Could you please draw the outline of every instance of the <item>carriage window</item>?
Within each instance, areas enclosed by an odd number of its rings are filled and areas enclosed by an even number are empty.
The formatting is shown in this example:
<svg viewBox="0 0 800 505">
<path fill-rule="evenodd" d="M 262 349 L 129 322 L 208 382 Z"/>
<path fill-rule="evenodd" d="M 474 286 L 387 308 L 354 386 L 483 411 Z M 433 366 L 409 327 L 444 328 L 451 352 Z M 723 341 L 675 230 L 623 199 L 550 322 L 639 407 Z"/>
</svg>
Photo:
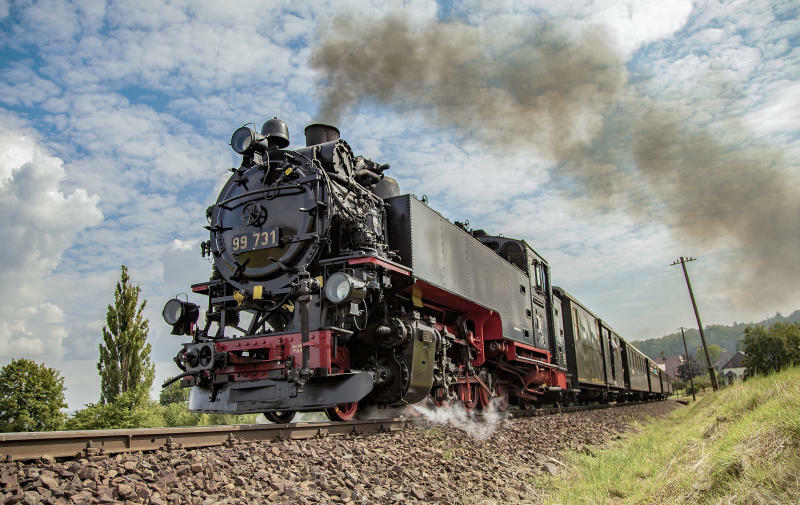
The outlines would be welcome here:
<svg viewBox="0 0 800 505">
<path fill-rule="evenodd" d="M 580 332 L 577 309 L 573 307 L 572 312 L 573 310 L 573 326 L 575 330 L 574 332 L 576 341 L 580 340 Z"/>
<path fill-rule="evenodd" d="M 581 329 L 581 334 L 584 339 L 591 341 L 593 337 L 591 327 L 588 322 L 586 313 L 582 313 L 580 321 Z"/>
</svg>

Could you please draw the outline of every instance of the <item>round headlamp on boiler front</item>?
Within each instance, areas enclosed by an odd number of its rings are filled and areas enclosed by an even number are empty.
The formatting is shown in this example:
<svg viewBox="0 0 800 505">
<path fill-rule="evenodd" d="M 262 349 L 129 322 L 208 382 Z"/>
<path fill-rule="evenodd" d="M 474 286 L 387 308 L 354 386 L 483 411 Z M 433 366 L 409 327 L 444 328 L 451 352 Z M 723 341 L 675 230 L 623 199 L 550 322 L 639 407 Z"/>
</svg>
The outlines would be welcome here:
<svg viewBox="0 0 800 505">
<path fill-rule="evenodd" d="M 190 334 L 192 326 L 197 322 L 199 315 L 199 306 L 190 302 L 181 300 L 177 298 L 173 298 L 166 303 L 161 314 L 166 322 L 173 327 L 172 334 L 180 335 L 181 334 Z"/>
<path fill-rule="evenodd" d="M 162 312 L 162 316 L 167 324 L 172 325 L 176 325 L 183 315 L 184 312 L 183 307 L 183 302 L 176 298 L 170 300 L 166 303 Z"/>
<path fill-rule="evenodd" d="M 247 126 L 242 126 L 234 132 L 231 138 L 230 144 L 233 150 L 238 154 L 245 155 L 251 152 L 255 147 L 259 135 L 254 130 Z"/>
<path fill-rule="evenodd" d="M 342 272 L 336 272 L 327 279 L 324 286 L 324 292 L 326 297 L 331 303 L 340 304 L 355 298 L 363 299 L 366 294 L 366 282 L 354 278 Z"/>
</svg>

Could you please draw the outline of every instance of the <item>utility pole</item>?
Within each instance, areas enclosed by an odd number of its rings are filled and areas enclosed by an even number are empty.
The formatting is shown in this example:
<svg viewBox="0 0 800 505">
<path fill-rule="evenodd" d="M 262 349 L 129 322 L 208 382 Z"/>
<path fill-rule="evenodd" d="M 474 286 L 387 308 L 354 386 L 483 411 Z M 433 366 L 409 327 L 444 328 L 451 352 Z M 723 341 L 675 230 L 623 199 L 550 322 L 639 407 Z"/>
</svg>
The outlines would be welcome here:
<svg viewBox="0 0 800 505">
<path fill-rule="evenodd" d="M 714 391 L 718 391 L 718 385 L 715 372 L 709 355 L 702 324 L 700 318 L 695 299 L 689 278 L 685 263 L 690 262 L 695 260 L 695 258 L 688 258 L 680 257 L 679 259 L 674 261 L 670 266 L 674 266 L 679 263 L 681 264 L 688 289 L 692 303 L 698 326 L 708 367 L 711 384 Z"/>
<path fill-rule="evenodd" d="M 691 364 L 689 358 L 687 346 L 685 336 L 684 329 L 681 325 L 681 332 L 682 334 L 686 358 L 684 363 L 685 367 L 685 371 L 688 367 L 692 393 L 693 401 L 696 401 L 695 394 L 695 390 L 693 382 L 693 376 Z"/>
</svg>

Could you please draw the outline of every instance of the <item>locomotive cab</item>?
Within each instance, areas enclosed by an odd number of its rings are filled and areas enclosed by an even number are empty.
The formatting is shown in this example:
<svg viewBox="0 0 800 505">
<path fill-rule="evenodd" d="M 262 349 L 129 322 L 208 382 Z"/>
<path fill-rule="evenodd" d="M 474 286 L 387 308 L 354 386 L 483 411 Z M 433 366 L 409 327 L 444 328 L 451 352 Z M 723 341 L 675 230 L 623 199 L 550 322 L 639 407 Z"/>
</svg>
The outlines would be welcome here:
<svg viewBox="0 0 800 505">
<path fill-rule="evenodd" d="M 525 316 L 529 318 L 532 328 L 535 345 L 552 353 L 554 362 L 563 368 L 566 364 L 564 350 L 563 334 L 556 328 L 549 266 L 544 258 L 535 251 L 526 241 L 499 236 L 492 236 L 481 233 L 473 234 L 482 243 L 497 253 L 500 257 L 521 270 L 529 277 L 528 285 L 531 303 L 531 308 Z"/>
</svg>

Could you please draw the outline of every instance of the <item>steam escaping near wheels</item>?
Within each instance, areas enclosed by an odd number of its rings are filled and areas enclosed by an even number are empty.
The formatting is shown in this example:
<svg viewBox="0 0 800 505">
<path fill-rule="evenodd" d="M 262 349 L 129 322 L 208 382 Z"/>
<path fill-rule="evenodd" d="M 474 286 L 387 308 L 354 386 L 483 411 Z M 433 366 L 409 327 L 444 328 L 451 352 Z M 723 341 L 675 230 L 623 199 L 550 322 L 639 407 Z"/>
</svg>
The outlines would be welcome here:
<svg viewBox="0 0 800 505">
<path fill-rule="evenodd" d="M 434 424 L 451 427 L 462 431 L 479 441 L 485 441 L 492 437 L 497 430 L 502 426 L 506 419 L 499 409 L 502 399 L 494 398 L 490 403 L 488 408 L 478 412 L 474 410 L 468 410 L 460 403 L 445 404 L 438 406 L 427 407 L 418 403 L 408 407 L 406 414 L 409 417 L 421 416 L 427 421 Z"/>
</svg>

